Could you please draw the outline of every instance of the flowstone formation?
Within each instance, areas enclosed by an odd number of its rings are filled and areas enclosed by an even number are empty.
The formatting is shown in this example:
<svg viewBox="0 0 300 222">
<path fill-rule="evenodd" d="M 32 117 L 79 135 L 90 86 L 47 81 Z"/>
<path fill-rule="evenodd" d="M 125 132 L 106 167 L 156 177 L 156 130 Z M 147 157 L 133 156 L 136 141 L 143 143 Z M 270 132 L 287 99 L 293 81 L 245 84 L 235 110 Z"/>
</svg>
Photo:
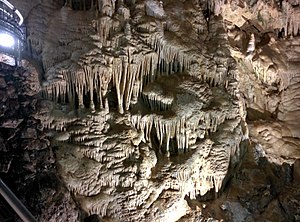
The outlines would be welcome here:
<svg viewBox="0 0 300 222">
<path fill-rule="evenodd" d="M 69 190 L 73 193 L 80 206 L 90 215 L 97 214 L 102 218 L 109 217 L 121 221 L 175 221 L 189 212 L 190 208 L 185 198 L 195 199 L 210 192 L 213 197 L 218 195 L 230 175 L 230 169 L 236 165 L 241 155 L 240 145 L 243 135 L 241 124 L 244 120 L 243 107 L 238 99 L 239 94 L 237 86 L 235 61 L 230 56 L 225 31 L 218 18 L 214 18 L 208 24 L 199 5 L 195 8 L 191 3 L 185 6 L 183 1 L 175 5 L 170 2 L 143 1 L 134 3 L 120 1 L 101 9 L 99 18 L 93 18 L 91 26 L 84 26 L 89 19 L 69 19 L 83 12 L 75 13 L 68 7 L 61 8 L 57 19 L 63 28 L 64 22 L 69 24 L 61 34 L 56 27 L 56 35 L 62 45 L 70 48 L 73 44 L 75 49 L 70 57 L 61 62 L 55 62 L 52 54 L 47 50 L 50 46 L 44 45 L 43 60 L 45 75 L 43 94 L 46 98 L 59 102 L 44 122 L 46 128 L 62 131 L 54 134 L 54 145 L 61 174 Z M 75 31 L 72 27 L 82 31 L 75 35 L 66 37 L 70 30 Z M 84 32 L 91 33 L 86 37 L 80 37 Z M 191 36 L 184 32 L 190 29 Z M 208 33 L 208 29 L 216 31 Z M 214 47 L 206 47 L 212 43 Z M 52 32 L 50 26 L 49 37 Z"/>
<path fill-rule="evenodd" d="M 300 218 L 298 182 L 299 178 L 299 149 L 298 89 L 299 83 L 299 1 L 222 1 L 169 0 L 159 1 L 154 0 L 50 1 L 45 2 L 33 1 L 28 4 L 14 0 L 13 2 L 27 18 L 27 52 L 42 65 L 41 85 L 42 107 L 35 114 L 51 139 L 51 147 L 54 151 L 59 176 L 79 208 L 76 220 L 123 221 L 251 221 L 268 220 L 295 221 Z M 57 212 L 49 219 L 42 216 L 41 220 L 59 221 L 61 216 Z"/>
</svg>

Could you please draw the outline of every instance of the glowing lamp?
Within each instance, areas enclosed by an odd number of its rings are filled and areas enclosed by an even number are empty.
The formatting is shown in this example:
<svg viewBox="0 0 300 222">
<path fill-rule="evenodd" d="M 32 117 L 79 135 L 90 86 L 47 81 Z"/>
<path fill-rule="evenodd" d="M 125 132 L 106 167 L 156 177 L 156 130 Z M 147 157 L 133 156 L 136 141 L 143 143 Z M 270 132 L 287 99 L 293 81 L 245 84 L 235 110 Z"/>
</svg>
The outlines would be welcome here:
<svg viewBox="0 0 300 222">
<path fill-rule="evenodd" d="M 14 37 L 6 33 L 0 33 L 0 45 L 4 47 L 8 47 L 10 48 L 14 46 L 15 42 Z"/>
</svg>

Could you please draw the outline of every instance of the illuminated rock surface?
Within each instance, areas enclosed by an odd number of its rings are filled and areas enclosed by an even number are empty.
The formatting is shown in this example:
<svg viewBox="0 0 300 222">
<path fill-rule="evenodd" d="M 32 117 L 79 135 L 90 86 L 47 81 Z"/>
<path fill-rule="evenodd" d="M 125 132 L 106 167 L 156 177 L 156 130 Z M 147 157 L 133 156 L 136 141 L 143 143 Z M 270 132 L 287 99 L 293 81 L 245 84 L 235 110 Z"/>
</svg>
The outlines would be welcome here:
<svg viewBox="0 0 300 222">
<path fill-rule="evenodd" d="M 15 71 L 11 66 L 3 65 L 0 78 L 0 97 L 2 107 L 14 107 L 19 112 L 8 115 L 9 109 L 3 108 L 1 115 L 0 151 L 5 156 L 1 162 L 2 175 L 6 178 L 11 174 L 13 179 L 8 181 L 32 212 L 42 221 L 245 221 L 300 221 L 299 163 L 300 153 L 299 89 L 300 85 L 300 7 L 298 1 L 182 1 L 129 0 L 109 1 L 29 1 L 12 1 L 24 16 L 27 29 L 27 51 L 32 57 L 32 61 L 24 61 L 22 71 Z M 30 198 L 31 189 L 24 197 L 22 192 L 34 183 L 38 187 L 34 196 Z M 21 84 L 24 91 L 17 92 L 19 82 L 16 73 L 26 80 Z M 23 158 L 26 163 L 18 163 L 14 154 L 18 146 L 18 158 Z M 12 137 L 14 142 L 8 142 Z"/>
</svg>

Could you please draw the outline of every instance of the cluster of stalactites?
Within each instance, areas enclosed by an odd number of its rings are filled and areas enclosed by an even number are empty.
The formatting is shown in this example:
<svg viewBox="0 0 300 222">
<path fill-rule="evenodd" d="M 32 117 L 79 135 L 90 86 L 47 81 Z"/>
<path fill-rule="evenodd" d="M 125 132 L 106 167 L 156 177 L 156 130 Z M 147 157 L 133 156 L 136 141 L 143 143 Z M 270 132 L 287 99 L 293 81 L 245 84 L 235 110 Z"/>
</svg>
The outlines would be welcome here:
<svg viewBox="0 0 300 222">
<path fill-rule="evenodd" d="M 68 0 L 66 1 L 65 1 L 64 5 L 69 7 L 73 9 L 74 10 L 86 11 L 92 9 L 94 9 L 102 13 L 103 14 L 112 15 L 113 11 L 114 12 L 116 5 L 115 6 L 116 0 Z"/>
<path fill-rule="evenodd" d="M 183 196 L 188 195 L 192 199 L 196 199 L 197 196 L 202 196 L 206 194 L 209 190 L 214 189 L 217 194 L 222 187 L 223 181 L 226 176 L 228 170 L 230 159 L 229 149 L 226 149 L 222 146 L 215 145 L 211 140 L 207 139 L 201 143 L 197 149 L 195 154 L 191 157 L 183 164 L 176 169 L 173 174 L 174 178 L 176 178 L 176 182 L 172 184 L 171 188 L 173 189 L 180 190 Z"/>
<path fill-rule="evenodd" d="M 206 82 L 212 87 L 219 86 L 223 86 L 227 87 L 228 83 L 228 69 L 225 65 L 227 64 L 220 64 L 222 63 L 218 64 L 209 65 L 209 68 L 203 72 L 202 79 Z"/>
<path fill-rule="evenodd" d="M 158 94 L 154 92 L 147 92 L 143 91 L 141 95 L 143 102 L 151 109 L 149 110 L 158 111 L 164 111 L 169 110 L 171 109 L 174 98 L 171 96 L 165 96 Z"/>
<path fill-rule="evenodd" d="M 158 74 L 157 69 L 159 62 L 158 54 L 154 52 L 150 52 L 144 55 L 140 54 L 132 54 L 128 48 L 127 55 L 121 56 L 117 58 L 113 58 L 110 64 L 91 67 L 90 65 L 83 66 L 83 69 L 79 69 L 77 72 L 73 72 L 65 70 L 62 71 L 57 75 L 62 77 L 60 81 L 52 83 L 46 88 L 46 97 L 53 100 L 64 102 L 68 98 L 69 103 L 75 104 L 75 97 L 78 97 L 79 107 L 84 105 L 84 101 L 83 100 L 84 96 L 88 94 L 90 106 L 92 109 L 94 106 L 94 101 L 97 100 L 100 108 L 104 108 L 107 99 L 106 95 L 109 83 L 112 81 L 117 93 L 118 104 L 119 112 L 122 113 L 129 108 L 131 103 L 136 103 L 139 95 L 142 90 L 144 82 L 150 82 L 154 81 Z M 97 98 L 94 97 L 96 93 Z"/>
<path fill-rule="evenodd" d="M 161 33 L 158 32 L 152 35 L 151 36 L 151 37 L 146 40 L 146 44 L 148 45 L 157 52 L 159 57 L 158 64 L 159 71 L 162 73 L 171 74 L 174 72 L 182 73 L 183 71 L 188 70 L 192 61 L 192 59 L 179 44 L 172 44 L 172 42 L 168 43 L 161 34 Z"/>
<path fill-rule="evenodd" d="M 120 113 L 124 113 L 124 110 L 129 110 L 130 104 L 135 104 L 143 88 L 143 84 L 154 81 L 158 75 L 169 75 L 173 73 L 179 73 L 183 72 L 189 68 L 192 60 L 180 47 L 169 44 L 161 38 L 159 34 L 153 34 L 148 39 L 148 43 L 152 50 L 137 52 L 135 48 L 129 46 L 123 49 L 119 56 L 115 56 L 108 65 L 103 65 L 93 66 L 88 64 L 83 66 L 83 68 L 75 72 L 66 71 L 62 71 L 66 85 L 52 84 L 53 86 L 47 88 L 47 93 L 53 95 L 51 98 L 55 100 L 59 97 L 64 98 L 59 100 L 64 102 L 66 94 L 69 98 L 68 101 L 74 104 L 75 96 L 78 97 L 79 108 L 84 103 L 83 99 L 84 95 L 88 94 L 91 109 L 94 107 L 93 101 L 98 100 L 100 109 L 104 107 L 103 102 L 109 84 L 111 79 L 116 90 L 118 102 L 118 109 Z M 110 45 L 107 39 L 111 30 L 111 19 L 108 17 L 103 17 L 98 21 L 100 41 L 104 44 Z M 97 98 L 94 98 L 96 93 Z"/>
<path fill-rule="evenodd" d="M 116 88 L 119 112 L 122 113 L 129 108 L 131 103 L 136 103 L 139 95 L 143 88 L 143 83 L 152 82 L 161 74 L 170 74 L 176 71 L 180 72 L 189 67 L 190 61 L 187 56 L 174 47 L 165 44 L 157 48 L 158 52 L 149 52 L 145 54 L 136 54 L 132 53 L 133 49 L 129 47 L 127 49 L 126 54 L 112 59 L 111 63 L 105 66 L 101 65 L 93 67 L 89 65 L 84 66 L 83 69 L 76 72 L 64 71 L 60 71 L 66 84 L 53 83 L 46 89 L 49 98 L 58 101 L 65 101 L 66 94 L 70 103 L 75 103 L 75 95 L 78 99 L 79 107 L 83 105 L 83 98 L 88 92 L 90 100 L 89 102 L 92 109 L 94 106 L 93 101 L 98 99 L 99 107 L 101 108 L 105 107 L 104 102 L 108 87 L 111 80 Z M 93 98 L 96 92 L 97 98 Z"/>
<path fill-rule="evenodd" d="M 217 0 L 212 1 L 207 1 L 204 3 L 208 9 L 210 13 L 215 15 L 219 15 L 224 13 L 225 5 L 230 5 L 231 8 L 240 7 L 238 8 L 243 8 L 248 6 L 250 8 L 251 12 L 256 14 L 259 11 L 264 10 L 269 10 L 268 12 L 270 16 L 274 22 L 275 23 L 271 24 L 273 22 L 264 22 L 263 26 L 267 25 L 271 27 L 272 25 L 281 31 L 283 29 L 285 37 L 290 36 L 297 36 L 299 32 L 300 28 L 300 8 L 296 6 L 300 4 L 292 1 L 280 1 L 279 8 L 276 6 L 278 1 L 271 1 L 267 3 L 261 0 L 257 1 L 250 1 L 250 4 L 245 1 L 233 1 Z"/>
<path fill-rule="evenodd" d="M 47 99 L 50 99 L 54 101 L 64 103 L 69 102 L 72 106 L 77 108 L 86 106 L 87 103 L 92 110 L 96 109 L 94 108 L 102 109 L 104 108 L 108 110 L 108 97 L 107 99 L 108 86 L 111 81 L 111 72 L 108 67 L 102 66 L 97 66 L 92 68 L 89 66 L 84 66 L 83 70 L 78 70 L 77 72 L 73 72 L 66 70 L 61 71 L 59 75 L 63 78 L 61 79 L 63 80 L 52 83 L 44 89 L 44 93 Z M 89 98 L 89 101 L 84 101 L 84 97 Z M 95 108 L 95 102 L 98 105 Z"/>
<path fill-rule="evenodd" d="M 191 146 L 195 144 L 197 139 L 203 139 L 206 132 L 216 132 L 218 126 L 225 121 L 225 116 L 220 113 L 212 111 L 213 112 L 201 112 L 197 115 L 191 119 L 187 119 L 184 117 L 180 118 L 180 117 L 169 119 L 164 119 L 159 116 L 154 114 L 142 116 L 138 114 L 131 116 L 130 120 L 133 126 L 144 133 L 144 138 L 145 142 L 151 142 L 151 132 L 153 128 L 157 138 L 159 142 L 159 148 L 168 154 L 169 154 L 170 150 L 170 143 L 171 139 L 175 139 L 178 152 L 184 152 L 188 150 Z"/>
<path fill-rule="evenodd" d="M 196 130 L 198 124 L 190 122 L 184 120 L 186 119 L 165 120 L 155 116 L 144 116 L 143 118 L 139 119 L 140 116 L 132 116 L 131 120 L 134 126 L 139 130 L 144 131 L 145 140 L 149 142 L 151 141 L 151 131 L 154 126 L 155 131 L 159 144 L 161 150 L 164 142 L 165 146 L 164 149 L 168 155 L 170 151 L 170 139 L 176 139 L 176 144 L 179 152 L 183 152 L 190 148 L 189 147 L 195 143 L 195 139 L 192 138 L 199 138 L 197 137 L 203 138 L 205 132 L 203 131 Z"/>
<path fill-rule="evenodd" d="M 97 21 L 96 19 L 95 30 L 96 30 L 100 41 L 103 46 L 109 46 L 110 44 L 111 43 L 107 40 L 109 37 L 109 36 L 113 29 L 113 21 L 110 17 L 106 16 L 102 16 L 104 17 L 100 17 Z"/>
<path fill-rule="evenodd" d="M 197 144 L 197 148 L 195 154 L 191 156 L 188 160 L 174 171 L 174 178 L 176 178 L 177 186 L 173 189 L 179 189 L 183 195 L 189 195 L 190 199 L 194 199 L 199 195 L 203 196 L 212 189 L 214 189 L 216 194 L 220 191 L 232 162 L 234 162 L 234 158 L 240 158 L 240 150 L 239 148 L 241 140 L 241 128 L 239 125 L 240 121 L 237 119 L 235 120 L 231 120 L 225 124 L 226 126 L 218 133 L 218 138 L 214 141 L 207 139 Z"/>
<path fill-rule="evenodd" d="M 149 53 L 145 55 L 131 55 L 130 50 L 128 50 L 128 54 L 119 58 L 114 59 L 112 65 L 113 75 L 113 84 L 116 88 L 118 103 L 118 108 L 120 113 L 124 113 L 124 109 L 128 110 L 131 103 L 136 103 L 139 94 L 142 90 L 144 78 L 148 78 L 151 82 L 154 80 L 156 72 L 156 65 L 158 62 L 158 58 L 156 53 Z"/>
<path fill-rule="evenodd" d="M 222 183 L 225 177 L 227 172 L 223 173 L 216 173 L 206 174 L 205 172 L 201 172 L 199 169 L 199 165 L 197 169 L 196 167 L 192 174 L 190 173 L 189 173 L 184 176 L 182 176 L 184 179 L 179 186 L 182 193 L 188 195 L 190 199 L 196 199 L 197 196 L 204 196 L 209 190 L 214 189 L 215 189 L 215 193 L 218 193 L 222 186 Z"/>
<path fill-rule="evenodd" d="M 113 75 L 113 82 L 117 92 L 119 112 L 123 114 L 124 110 L 128 110 L 131 103 L 136 103 L 138 96 L 142 91 L 144 83 L 152 82 L 156 79 L 158 75 L 169 75 L 176 72 L 180 73 L 189 68 L 191 60 L 185 53 L 183 53 L 177 48 L 163 42 L 153 42 L 153 47 L 156 52 L 149 52 L 145 54 L 136 54 L 132 53 L 133 49 L 129 48 L 124 56 L 120 56 L 120 58 L 115 58 L 112 65 Z"/>
<path fill-rule="evenodd" d="M 288 1 L 284 1 L 282 2 L 283 12 L 286 16 L 285 27 L 284 26 L 285 36 L 291 35 L 294 36 L 297 36 L 300 31 L 300 7 L 292 7 Z"/>
</svg>

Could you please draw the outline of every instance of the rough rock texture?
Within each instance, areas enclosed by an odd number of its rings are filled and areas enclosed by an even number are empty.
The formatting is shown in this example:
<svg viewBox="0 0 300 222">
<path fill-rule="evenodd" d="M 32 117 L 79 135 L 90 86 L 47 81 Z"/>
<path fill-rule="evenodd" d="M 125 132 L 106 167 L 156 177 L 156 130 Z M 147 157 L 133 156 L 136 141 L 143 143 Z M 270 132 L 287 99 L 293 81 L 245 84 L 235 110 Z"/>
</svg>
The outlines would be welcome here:
<svg viewBox="0 0 300 222">
<path fill-rule="evenodd" d="M 60 1 L 32 1 L 27 5 L 25 1 L 13 0 L 11 2 L 25 15 L 28 35 L 26 53 L 35 62 L 36 70 L 24 63 L 25 71 L 39 77 L 30 84 L 27 80 L 21 85 L 35 88 L 40 80 L 41 89 L 25 93 L 26 107 L 34 101 L 34 110 L 17 114 L 11 113 L 2 117 L 2 128 L 18 129 L 14 136 L 16 146 L 30 140 L 31 147 L 39 147 L 50 140 L 43 148 L 29 148 L 21 146 L 19 156 L 29 158 L 31 173 L 24 171 L 27 165 L 22 163 L 18 166 L 12 164 L 14 149 L 6 141 L 8 135 L 2 135 L 1 150 L 8 157 L 0 160 L 6 167 L 6 175 L 14 175 L 15 182 L 9 182 L 19 190 L 25 189 L 40 177 L 51 178 L 51 184 L 42 184 L 38 196 L 22 197 L 31 206 L 41 203 L 41 208 L 29 207 L 41 221 L 251 221 L 300 221 L 299 167 L 300 149 L 298 107 L 300 24 L 300 7 L 298 1 L 227 1 L 223 0 L 207 1 L 184 0 L 174 1 L 137 0 L 101 1 L 76 0 Z M 21 99 L 6 99 L 16 97 L 16 79 L 11 83 L 4 76 L 0 81 L 2 102 L 22 111 Z M 48 168 L 44 170 L 34 162 L 43 162 Z M 34 96 L 39 90 L 45 100 Z M 23 173 L 27 180 L 18 175 L 18 171 Z"/>
<path fill-rule="evenodd" d="M 34 68 L 24 61 L 23 68 L 17 68 L 1 63 L 0 64 L 0 88 L 1 98 L 0 105 L 1 109 L 0 114 L 0 156 L 1 154 L 0 169 L 1 177 L 13 191 L 35 216 L 40 216 L 45 221 L 57 221 L 58 216 L 61 221 L 76 221 L 79 217 L 79 213 L 74 202 L 66 191 L 65 187 L 59 178 L 55 163 L 55 157 L 49 141 L 40 120 L 36 114 L 40 110 L 43 103 L 37 95 L 40 89 L 38 79 L 38 75 Z M 6 214 L 6 208 L 0 208 L 0 219 L 4 221 L 9 218 L 12 221 L 18 220 L 17 216 L 11 213 Z M 5 204 L 4 200 L 0 200 L 2 204 Z"/>
</svg>

